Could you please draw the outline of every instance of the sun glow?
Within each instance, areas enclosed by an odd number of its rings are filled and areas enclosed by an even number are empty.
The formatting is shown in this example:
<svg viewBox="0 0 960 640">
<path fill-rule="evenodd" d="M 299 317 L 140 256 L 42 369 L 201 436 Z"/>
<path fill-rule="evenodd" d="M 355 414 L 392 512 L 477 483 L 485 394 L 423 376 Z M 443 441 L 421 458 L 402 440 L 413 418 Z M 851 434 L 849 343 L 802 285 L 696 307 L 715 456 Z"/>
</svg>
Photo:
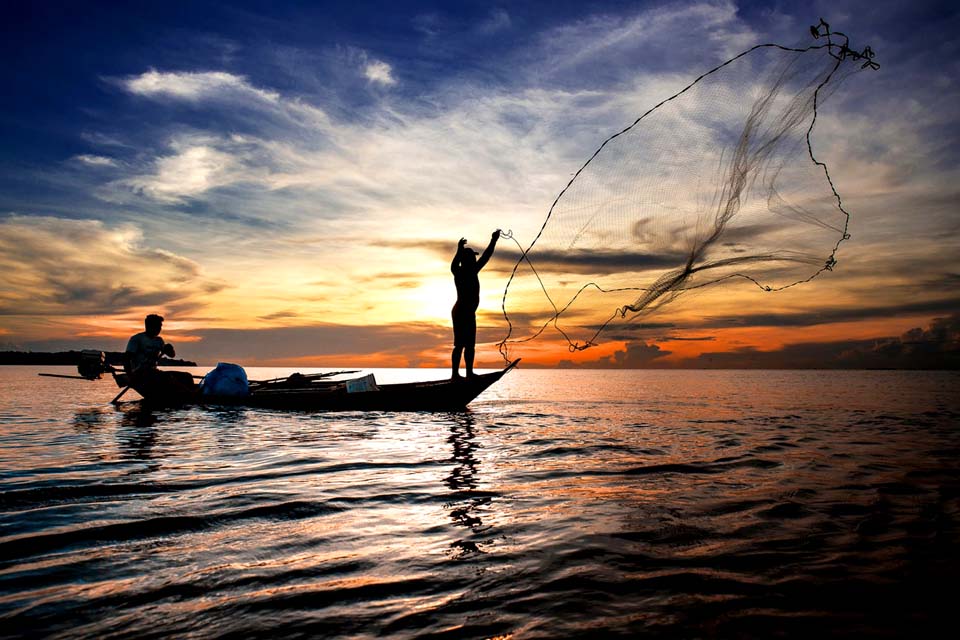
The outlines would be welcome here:
<svg viewBox="0 0 960 640">
<path fill-rule="evenodd" d="M 409 290 L 404 307 L 405 314 L 412 320 L 435 323 L 443 326 L 451 323 L 451 311 L 456 299 L 456 292 L 453 284 L 452 277 L 433 277 L 424 279 L 417 287 Z"/>
</svg>

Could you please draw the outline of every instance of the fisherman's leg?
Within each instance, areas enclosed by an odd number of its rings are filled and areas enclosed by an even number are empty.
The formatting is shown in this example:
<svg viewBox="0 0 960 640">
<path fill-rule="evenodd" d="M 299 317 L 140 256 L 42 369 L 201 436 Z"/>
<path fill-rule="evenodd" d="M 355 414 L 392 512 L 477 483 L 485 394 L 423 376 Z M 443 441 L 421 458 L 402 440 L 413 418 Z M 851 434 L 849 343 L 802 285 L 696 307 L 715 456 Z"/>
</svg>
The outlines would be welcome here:
<svg viewBox="0 0 960 640">
<path fill-rule="evenodd" d="M 458 369 L 459 369 L 461 359 L 461 355 L 463 351 L 463 347 L 459 346 L 455 346 L 452 352 L 451 362 L 452 366 L 452 377 L 454 378 L 459 377 Z"/>
<path fill-rule="evenodd" d="M 475 348 L 471 346 L 471 347 L 464 347 L 465 354 L 466 374 L 468 378 L 474 376 L 473 369 L 475 353 Z"/>
</svg>

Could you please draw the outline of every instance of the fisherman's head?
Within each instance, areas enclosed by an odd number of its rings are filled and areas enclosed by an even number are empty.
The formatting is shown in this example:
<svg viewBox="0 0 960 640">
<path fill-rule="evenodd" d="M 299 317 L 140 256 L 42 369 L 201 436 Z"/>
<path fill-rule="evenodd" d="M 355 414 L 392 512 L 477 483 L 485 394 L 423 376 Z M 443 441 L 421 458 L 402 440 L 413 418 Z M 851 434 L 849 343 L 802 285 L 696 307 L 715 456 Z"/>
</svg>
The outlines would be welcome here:
<svg viewBox="0 0 960 640">
<path fill-rule="evenodd" d="M 464 246 L 461 251 L 461 261 L 462 263 L 471 265 L 476 264 L 478 254 L 479 253 L 468 247 Z"/>
<path fill-rule="evenodd" d="M 159 336 L 164 318 L 156 314 L 150 314 L 145 317 L 144 324 L 146 333 L 152 337 Z"/>
</svg>

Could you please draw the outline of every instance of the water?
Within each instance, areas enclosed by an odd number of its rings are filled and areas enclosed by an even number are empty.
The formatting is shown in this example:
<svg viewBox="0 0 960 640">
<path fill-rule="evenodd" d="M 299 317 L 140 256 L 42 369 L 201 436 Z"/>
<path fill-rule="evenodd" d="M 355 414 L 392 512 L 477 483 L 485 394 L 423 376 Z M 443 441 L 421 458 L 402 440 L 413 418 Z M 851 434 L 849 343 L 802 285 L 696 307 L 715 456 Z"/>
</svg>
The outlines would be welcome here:
<svg viewBox="0 0 960 640">
<path fill-rule="evenodd" d="M 513 371 L 462 414 L 370 413 L 292 413 L 246 409 L 184 409 L 144 413 L 136 402 L 116 408 L 106 404 L 118 392 L 112 383 L 39 378 L 34 367 L 0 367 L 0 635 L 38 637 L 322 637 L 541 638 L 603 636 L 749 637 L 834 635 L 873 636 L 923 635 L 952 618 L 954 576 L 960 568 L 960 374 L 955 372 L 617 371 Z M 380 381 L 443 376 L 442 370 L 377 370 Z M 250 370 L 253 378 L 273 377 L 287 371 Z"/>
</svg>

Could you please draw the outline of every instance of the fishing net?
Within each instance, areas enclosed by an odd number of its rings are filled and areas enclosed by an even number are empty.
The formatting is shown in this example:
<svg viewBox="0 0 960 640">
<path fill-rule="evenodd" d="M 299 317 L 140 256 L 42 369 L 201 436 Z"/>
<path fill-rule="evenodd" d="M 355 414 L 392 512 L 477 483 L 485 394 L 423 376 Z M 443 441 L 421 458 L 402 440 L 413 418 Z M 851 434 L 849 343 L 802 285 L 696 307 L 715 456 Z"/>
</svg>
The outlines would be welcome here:
<svg viewBox="0 0 960 640">
<path fill-rule="evenodd" d="M 779 291 L 811 280 L 835 265 L 837 249 L 848 237 L 848 217 L 825 164 L 816 159 L 811 138 L 820 104 L 846 77 L 860 69 L 878 67 L 868 46 L 860 52 L 849 48 L 847 37 L 822 22 L 810 30 L 814 40 L 806 47 L 759 44 L 700 76 L 684 89 L 648 110 L 631 125 L 607 139 L 574 176 L 553 203 L 538 234 L 526 248 L 517 243 L 519 257 L 503 293 L 503 311 L 509 330 L 499 349 L 506 360 L 518 345 L 548 333 L 564 340 L 572 352 L 598 344 L 604 331 L 652 314 L 686 292 L 721 283 L 744 282 L 767 291 Z"/>
</svg>

